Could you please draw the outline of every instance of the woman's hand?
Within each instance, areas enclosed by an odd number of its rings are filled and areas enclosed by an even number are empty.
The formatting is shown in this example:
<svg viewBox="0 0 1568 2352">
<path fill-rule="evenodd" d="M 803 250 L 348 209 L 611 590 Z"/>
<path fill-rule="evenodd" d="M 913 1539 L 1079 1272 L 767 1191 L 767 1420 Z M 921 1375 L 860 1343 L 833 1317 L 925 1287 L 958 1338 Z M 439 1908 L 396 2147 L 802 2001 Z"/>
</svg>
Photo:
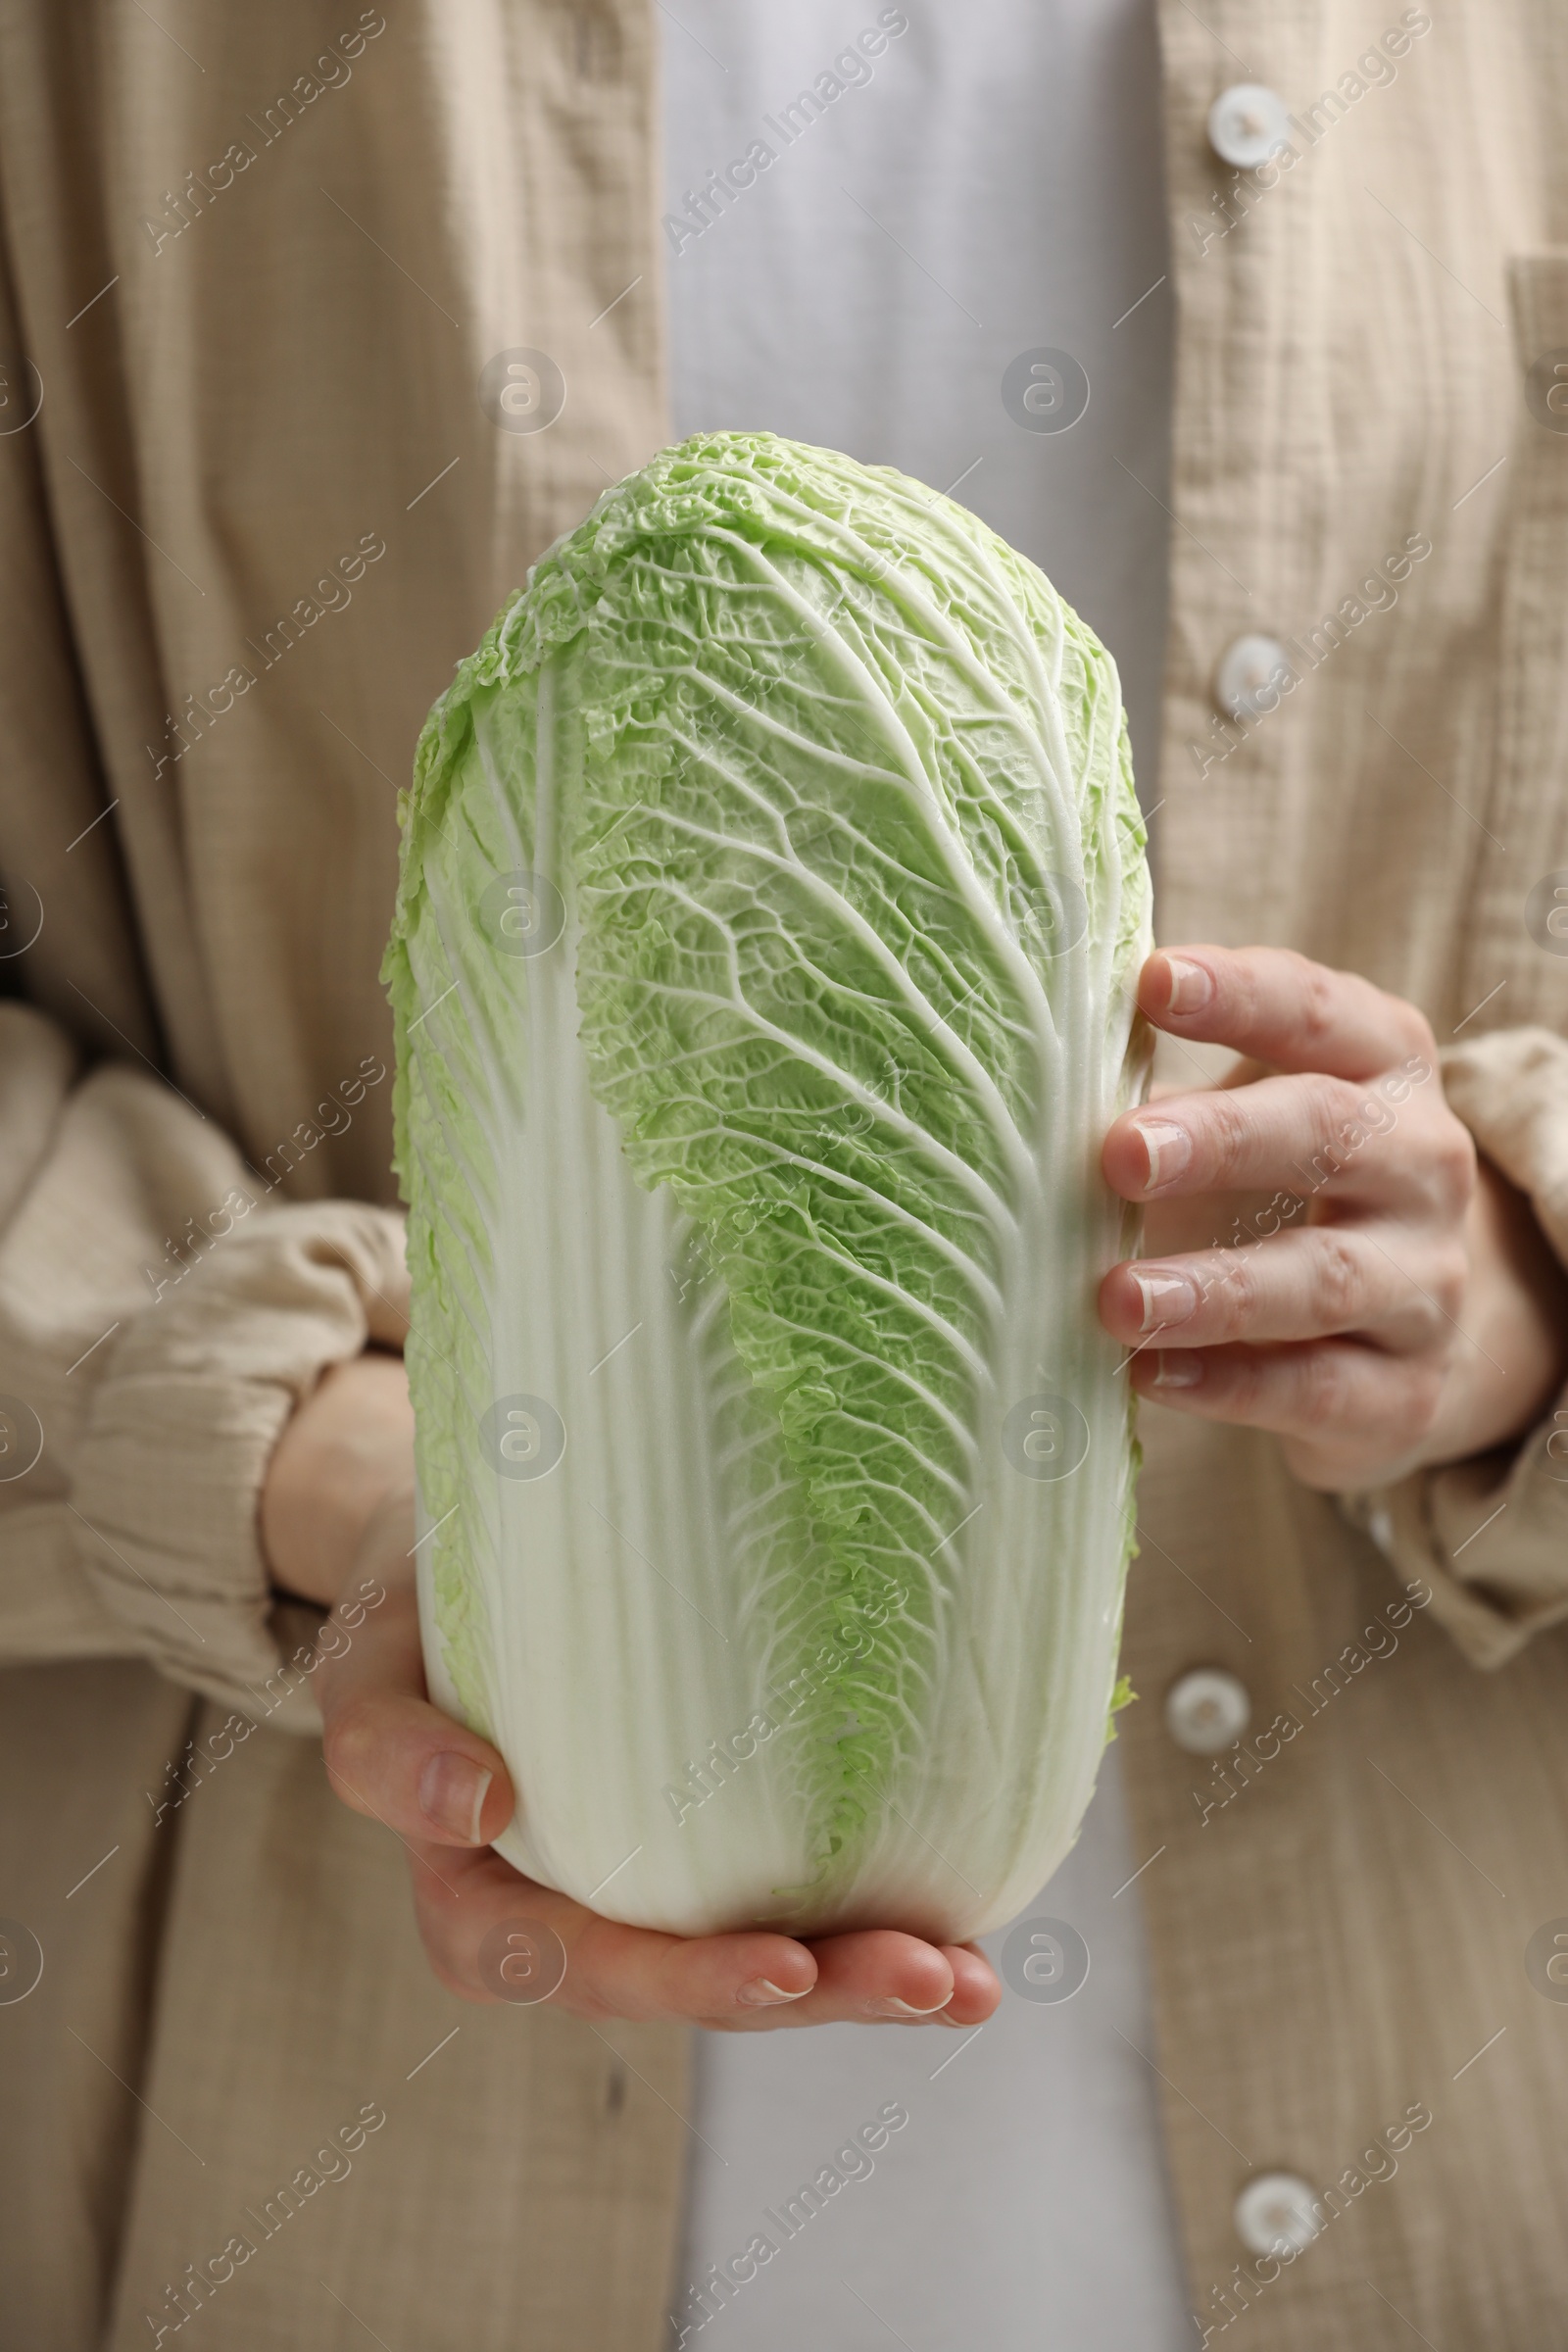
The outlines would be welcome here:
<svg viewBox="0 0 1568 2352">
<path fill-rule="evenodd" d="M 373 1348 L 328 1367 L 286 1423 L 270 1461 L 260 1499 L 260 1536 L 274 1587 L 331 1609 L 343 1592 L 370 1521 L 392 1495 L 414 1495 L 414 1416 L 402 1355 Z"/>
<path fill-rule="evenodd" d="M 331 1784 L 345 1803 L 390 1828 L 410 1855 L 416 1912 L 432 1970 L 448 1989 L 478 2003 L 529 1997 L 540 1968 L 560 1980 L 552 2003 L 590 2019 L 675 2020 L 732 2032 L 841 2021 L 977 2025 L 994 2012 L 1002 1991 L 985 1956 L 972 1946 L 937 1946 L 890 1930 L 803 1940 L 763 1930 L 689 1939 L 613 1923 L 521 1876 L 488 1847 L 514 1814 L 514 1795 L 499 1751 L 435 1708 L 426 1694 L 415 1592 L 412 1418 L 401 1359 L 371 1353 L 331 1370 L 291 1421 L 275 1453 L 261 1507 L 264 1539 L 277 1583 L 332 1608 L 315 1680 L 324 1721 L 324 1753 Z M 508 1934 L 525 1923 L 531 1934 L 508 1955 Z"/>
<path fill-rule="evenodd" d="M 1148 1203 L 1147 1257 L 1114 1267 L 1100 1289 L 1101 1319 L 1135 1353 L 1131 1374 L 1139 1393 L 1180 1411 L 1278 1432 L 1293 1472 L 1309 1486 L 1348 1492 L 1520 1438 L 1544 1412 L 1568 1372 L 1568 1285 L 1525 1200 L 1484 1161 L 1444 1099 L 1433 1033 L 1417 1008 L 1363 980 L 1280 950 L 1199 947 L 1157 953 L 1143 967 L 1138 1002 L 1151 1021 L 1173 1036 L 1228 1046 L 1244 1058 L 1220 1087 L 1166 1096 L 1115 1121 L 1102 1152 L 1105 1178 L 1123 1198 Z"/>
</svg>

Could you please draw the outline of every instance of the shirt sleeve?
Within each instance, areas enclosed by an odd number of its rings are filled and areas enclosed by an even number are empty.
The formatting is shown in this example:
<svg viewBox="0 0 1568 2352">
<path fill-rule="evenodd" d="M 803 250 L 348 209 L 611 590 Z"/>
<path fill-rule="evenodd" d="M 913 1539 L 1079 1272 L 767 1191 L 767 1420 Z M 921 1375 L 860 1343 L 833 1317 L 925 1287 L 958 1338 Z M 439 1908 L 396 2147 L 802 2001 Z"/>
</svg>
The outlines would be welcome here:
<svg viewBox="0 0 1568 2352">
<path fill-rule="evenodd" d="M 1404 1578 L 1420 1577 L 1433 1590 L 1432 1611 L 1474 1664 L 1491 1668 L 1508 1661 L 1539 1630 L 1568 1618 L 1568 1393 L 1565 1388 L 1542 1421 L 1517 1445 L 1411 1475 L 1395 1485 L 1341 1499 L 1345 1514 L 1368 1533 Z M 1542 1027 L 1497 1032 L 1444 1054 L 1443 1074 L 1446 1098 L 1488 1158 L 1531 1200 L 1539 1223 L 1559 1260 L 1568 1266 L 1568 1041 Z"/>
<path fill-rule="evenodd" d="M 346 1200 L 285 1204 L 216 1125 L 154 1075 L 117 1061 L 79 1072 L 76 1051 L 57 1025 L 25 1005 L 0 1003 L 0 1662 L 138 1654 L 171 1678 L 251 1717 L 309 1734 L 318 1720 L 303 1658 L 316 1614 L 270 1592 L 256 1513 L 265 1467 L 286 1420 L 328 1364 L 357 1354 L 368 1342 L 402 1345 L 408 1293 L 399 1215 Z"/>
</svg>

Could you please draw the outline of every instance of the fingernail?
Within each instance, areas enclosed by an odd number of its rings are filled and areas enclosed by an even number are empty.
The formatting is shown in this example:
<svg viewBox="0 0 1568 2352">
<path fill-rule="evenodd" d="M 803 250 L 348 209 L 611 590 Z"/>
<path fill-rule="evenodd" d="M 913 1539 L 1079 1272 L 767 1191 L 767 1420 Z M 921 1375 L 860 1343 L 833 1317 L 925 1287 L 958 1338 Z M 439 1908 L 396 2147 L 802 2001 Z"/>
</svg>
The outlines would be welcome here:
<svg viewBox="0 0 1568 2352">
<path fill-rule="evenodd" d="M 1167 1011 L 1182 1014 L 1198 1011 L 1209 1003 L 1214 993 L 1214 979 L 1206 968 L 1188 959 L 1168 955 L 1166 959 L 1170 977 L 1170 985 Z"/>
<path fill-rule="evenodd" d="M 918 2009 L 894 1996 L 879 1997 L 864 2004 L 864 2014 L 872 2018 L 905 2020 L 933 2017 L 953 1998 L 951 1992 L 928 2009 Z"/>
<path fill-rule="evenodd" d="M 808 1986 L 793 1992 L 780 1987 L 762 1976 L 744 1984 L 733 1996 L 739 2005 L 763 2007 L 787 2003 L 804 1997 L 812 1987 Z"/>
<path fill-rule="evenodd" d="M 1197 1287 L 1186 1275 L 1163 1270 L 1144 1271 L 1134 1268 L 1134 1277 L 1143 1300 L 1142 1330 L 1146 1333 L 1179 1324 L 1189 1318 L 1196 1309 L 1198 1298 Z"/>
<path fill-rule="evenodd" d="M 430 1757 L 420 1776 L 417 1792 L 420 1808 L 428 1822 L 450 1837 L 475 1845 L 482 1842 L 480 1824 L 483 1803 L 494 1775 L 457 1751 L 442 1751 Z"/>
<path fill-rule="evenodd" d="M 1155 1389 L 1189 1389 L 1200 1384 L 1203 1376 L 1201 1355 L 1196 1350 L 1168 1350 L 1159 1352 L 1157 1359 L 1158 1368 L 1152 1386 Z"/>
<path fill-rule="evenodd" d="M 1140 1119 L 1135 1122 L 1136 1130 L 1145 1145 L 1149 1164 L 1144 1190 L 1150 1191 L 1177 1177 L 1187 1165 L 1192 1153 L 1192 1141 L 1187 1129 L 1173 1122 L 1157 1119 Z"/>
</svg>

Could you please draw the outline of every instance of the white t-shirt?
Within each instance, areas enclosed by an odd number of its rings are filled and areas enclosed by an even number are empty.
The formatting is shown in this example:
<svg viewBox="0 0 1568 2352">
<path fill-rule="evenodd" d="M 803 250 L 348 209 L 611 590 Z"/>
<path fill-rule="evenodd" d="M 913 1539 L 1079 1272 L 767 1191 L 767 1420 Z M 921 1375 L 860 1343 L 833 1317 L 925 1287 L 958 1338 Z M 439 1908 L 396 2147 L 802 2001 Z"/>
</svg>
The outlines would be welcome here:
<svg viewBox="0 0 1568 2352">
<path fill-rule="evenodd" d="M 1041 565 L 1116 656 L 1147 806 L 1154 773 L 1164 606 L 1170 334 L 1153 0 L 972 0 L 963 8 L 880 7 L 878 0 L 661 1 L 666 97 L 668 276 L 676 430 L 758 426 L 890 465 L 955 494 Z M 1077 1928 L 1092 1955 L 1088 1980 L 1069 2001 L 1029 2003 L 1012 1994 L 973 2038 L 943 2028 L 850 2027 L 699 2037 L 690 2210 L 670 2340 L 728 2342 L 749 2352 L 865 2352 L 901 2341 L 919 2352 L 974 2341 L 989 2351 L 1186 2352 L 1192 2340 L 1158 2127 L 1139 1890 L 1113 1747 L 1081 1838 L 1040 1908 Z M 760 2234 L 777 2248 L 740 2286 L 690 2294 Z M 848 2143 L 865 2124 L 886 2141 L 873 2157 Z"/>
</svg>

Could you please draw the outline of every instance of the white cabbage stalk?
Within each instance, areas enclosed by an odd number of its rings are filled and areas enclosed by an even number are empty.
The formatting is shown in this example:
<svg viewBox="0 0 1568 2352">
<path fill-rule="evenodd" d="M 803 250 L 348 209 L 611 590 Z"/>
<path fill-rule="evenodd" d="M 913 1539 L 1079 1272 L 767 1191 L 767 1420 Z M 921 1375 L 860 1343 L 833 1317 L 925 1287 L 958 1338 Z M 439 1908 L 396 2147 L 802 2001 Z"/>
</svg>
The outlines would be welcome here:
<svg viewBox="0 0 1568 2352">
<path fill-rule="evenodd" d="M 398 1162 L 409 1203 L 422 1627 L 433 1695 L 501 1748 L 519 1797 L 499 1848 L 519 1870 L 617 1919 L 690 1935 L 769 1922 L 797 1934 L 885 1924 L 948 1941 L 1009 1919 L 1069 1850 L 1092 1791 L 1111 1709 L 1136 1461 L 1125 1370 L 1094 1313 L 1098 1280 L 1135 1238 L 1097 1162 L 1106 1124 L 1140 1094 L 1148 1057 L 1131 989 L 1150 943 L 1148 875 L 1114 664 L 1041 574 L 966 512 L 900 475 L 758 434 L 696 438 L 617 486 L 543 561 L 433 711 L 419 748 L 387 976 L 398 1025 Z"/>
</svg>

